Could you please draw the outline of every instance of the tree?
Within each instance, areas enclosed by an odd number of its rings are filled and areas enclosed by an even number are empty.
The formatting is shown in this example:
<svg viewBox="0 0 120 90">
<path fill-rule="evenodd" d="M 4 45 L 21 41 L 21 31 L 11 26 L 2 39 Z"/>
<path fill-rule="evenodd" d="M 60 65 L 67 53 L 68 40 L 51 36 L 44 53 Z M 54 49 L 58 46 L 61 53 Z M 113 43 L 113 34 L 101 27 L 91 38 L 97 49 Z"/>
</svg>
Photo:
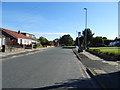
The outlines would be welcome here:
<svg viewBox="0 0 120 90">
<path fill-rule="evenodd" d="M 91 45 L 89 46 L 95 46 L 99 44 L 103 44 L 103 39 L 100 37 L 93 37 L 91 40 Z"/>
<path fill-rule="evenodd" d="M 105 37 L 92 37 L 91 41 L 91 43 L 92 41 L 91 46 L 101 45 L 99 44 L 109 45 L 111 41 L 112 43 L 113 41 L 114 40 L 110 40 Z"/>
<path fill-rule="evenodd" d="M 41 36 L 41 38 L 40 36 L 38 40 L 41 42 L 42 46 L 44 46 L 48 45 L 48 40 L 44 37 Z"/>
<path fill-rule="evenodd" d="M 103 37 L 103 39 L 107 39 L 107 37 Z"/>
<path fill-rule="evenodd" d="M 106 39 L 105 41 L 104 39 L 104 44 L 107 45 L 109 45 L 111 41 L 112 42 L 114 41 L 112 40 Z"/>
<path fill-rule="evenodd" d="M 48 45 L 53 46 L 54 44 L 54 42 L 52 41 L 48 41 Z"/>
<path fill-rule="evenodd" d="M 83 45 L 84 37 L 83 36 L 79 37 L 79 41 L 78 38 L 78 36 L 75 41 L 75 45 L 79 46 L 78 45 L 78 40 L 81 47 L 82 43 Z"/>
<path fill-rule="evenodd" d="M 87 33 L 87 43 L 86 41 L 88 47 L 91 43 L 91 40 L 94 34 L 95 33 L 91 33 L 93 32 L 88 28 L 86 29 L 82 32 L 84 39 L 85 37 L 86 31 Z M 85 42 L 84 41 L 84 43 L 85 43 Z"/>
<path fill-rule="evenodd" d="M 59 39 L 57 38 L 53 40 L 53 42 L 57 42 L 55 41 L 59 42 Z"/>
<path fill-rule="evenodd" d="M 73 38 L 69 35 L 63 35 L 59 40 L 60 45 L 71 46 L 74 44 Z"/>
</svg>

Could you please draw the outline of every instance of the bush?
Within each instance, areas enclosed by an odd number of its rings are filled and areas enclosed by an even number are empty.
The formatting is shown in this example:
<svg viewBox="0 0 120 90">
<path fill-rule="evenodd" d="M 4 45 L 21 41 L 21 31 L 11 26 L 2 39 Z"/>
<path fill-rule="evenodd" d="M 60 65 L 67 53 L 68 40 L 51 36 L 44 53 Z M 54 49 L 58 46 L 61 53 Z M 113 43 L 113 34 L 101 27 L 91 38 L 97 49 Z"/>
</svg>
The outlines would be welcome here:
<svg viewBox="0 0 120 90">
<path fill-rule="evenodd" d="M 99 53 L 101 54 L 104 53 L 100 51 Z"/>
<path fill-rule="evenodd" d="M 118 61 L 120 61 L 120 55 L 118 55 L 117 58 Z"/>
<path fill-rule="evenodd" d="M 93 49 L 94 52 L 100 52 L 100 49 Z"/>
<path fill-rule="evenodd" d="M 113 53 L 108 54 L 111 56 L 115 56 L 115 54 Z"/>
<path fill-rule="evenodd" d="M 33 45 L 33 48 L 39 48 L 43 46 L 39 43 L 37 43 Z"/>
<path fill-rule="evenodd" d="M 104 54 L 109 55 L 110 53 L 109 52 L 105 52 Z"/>
</svg>

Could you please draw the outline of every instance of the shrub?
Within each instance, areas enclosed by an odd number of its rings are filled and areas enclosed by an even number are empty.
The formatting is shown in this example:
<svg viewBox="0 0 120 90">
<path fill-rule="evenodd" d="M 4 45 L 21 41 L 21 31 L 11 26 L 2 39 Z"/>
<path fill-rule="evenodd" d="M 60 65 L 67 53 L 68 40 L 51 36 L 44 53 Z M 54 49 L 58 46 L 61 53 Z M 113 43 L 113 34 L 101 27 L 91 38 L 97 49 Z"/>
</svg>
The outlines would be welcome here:
<svg viewBox="0 0 120 90">
<path fill-rule="evenodd" d="M 115 56 L 115 54 L 113 53 L 108 54 L 111 56 Z"/>
<path fill-rule="evenodd" d="M 104 54 L 109 55 L 110 53 L 109 52 L 105 52 Z"/>
<path fill-rule="evenodd" d="M 100 52 L 100 49 L 93 49 L 94 52 Z"/>
<path fill-rule="evenodd" d="M 33 48 L 39 48 L 43 46 L 39 43 L 37 43 L 33 45 Z"/>
<path fill-rule="evenodd" d="M 104 53 L 100 51 L 99 53 L 101 54 Z"/>
<path fill-rule="evenodd" d="M 120 55 L 118 55 L 117 58 L 118 61 L 120 61 Z"/>
</svg>

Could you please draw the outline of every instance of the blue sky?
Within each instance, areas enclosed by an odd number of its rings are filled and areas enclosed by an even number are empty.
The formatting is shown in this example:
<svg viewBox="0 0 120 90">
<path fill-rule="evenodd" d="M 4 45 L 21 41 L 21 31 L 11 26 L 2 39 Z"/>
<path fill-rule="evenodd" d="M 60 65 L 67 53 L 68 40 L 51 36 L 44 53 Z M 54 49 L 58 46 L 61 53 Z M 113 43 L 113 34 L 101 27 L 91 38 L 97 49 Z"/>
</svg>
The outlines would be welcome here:
<svg viewBox="0 0 120 90">
<path fill-rule="evenodd" d="M 83 9 L 84 7 L 88 8 L 88 28 L 90 28 L 95 35 L 93 36 L 101 36 L 106 37 L 110 39 L 113 39 L 118 36 L 118 3 L 116 2 L 2 2 L 2 27 L 5 28 L 15 31 L 21 30 L 21 32 L 27 32 L 36 35 L 36 37 L 43 36 L 47 38 L 49 40 L 54 40 L 52 39 L 59 38 L 64 33 L 69 33 L 75 40 L 76 35 L 76 31 L 83 31 L 85 27 L 85 10 Z"/>
</svg>

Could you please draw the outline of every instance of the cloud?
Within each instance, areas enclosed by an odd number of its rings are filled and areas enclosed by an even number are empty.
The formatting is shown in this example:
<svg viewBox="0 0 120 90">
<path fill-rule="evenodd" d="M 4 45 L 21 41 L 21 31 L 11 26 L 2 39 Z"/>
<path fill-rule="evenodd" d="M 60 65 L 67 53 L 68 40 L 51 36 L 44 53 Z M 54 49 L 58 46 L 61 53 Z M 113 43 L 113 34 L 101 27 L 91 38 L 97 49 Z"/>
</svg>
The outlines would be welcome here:
<svg viewBox="0 0 120 90">
<path fill-rule="evenodd" d="M 40 38 L 38 37 L 42 36 L 46 38 L 49 40 L 54 40 L 55 38 L 59 38 L 63 36 L 64 35 L 69 35 L 67 34 L 72 35 L 71 33 L 58 33 L 60 32 L 56 33 L 43 33 L 37 32 L 39 33 L 35 32 L 26 32 L 32 34 L 33 34 L 37 37 L 35 38 Z"/>
<path fill-rule="evenodd" d="M 41 34 L 52 35 L 62 35 L 71 34 L 69 33 L 39 33 L 37 34 Z"/>
<path fill-rule="evenodd" d="M 71 36 L 71 33 L 37 33 L 33 32 L 33 34 L 37 34 L 48 35 L 65 35 L 70 34 Z M 32 33 L 32 32 L 31 31 L 31 33 Z"/>
</svg>

